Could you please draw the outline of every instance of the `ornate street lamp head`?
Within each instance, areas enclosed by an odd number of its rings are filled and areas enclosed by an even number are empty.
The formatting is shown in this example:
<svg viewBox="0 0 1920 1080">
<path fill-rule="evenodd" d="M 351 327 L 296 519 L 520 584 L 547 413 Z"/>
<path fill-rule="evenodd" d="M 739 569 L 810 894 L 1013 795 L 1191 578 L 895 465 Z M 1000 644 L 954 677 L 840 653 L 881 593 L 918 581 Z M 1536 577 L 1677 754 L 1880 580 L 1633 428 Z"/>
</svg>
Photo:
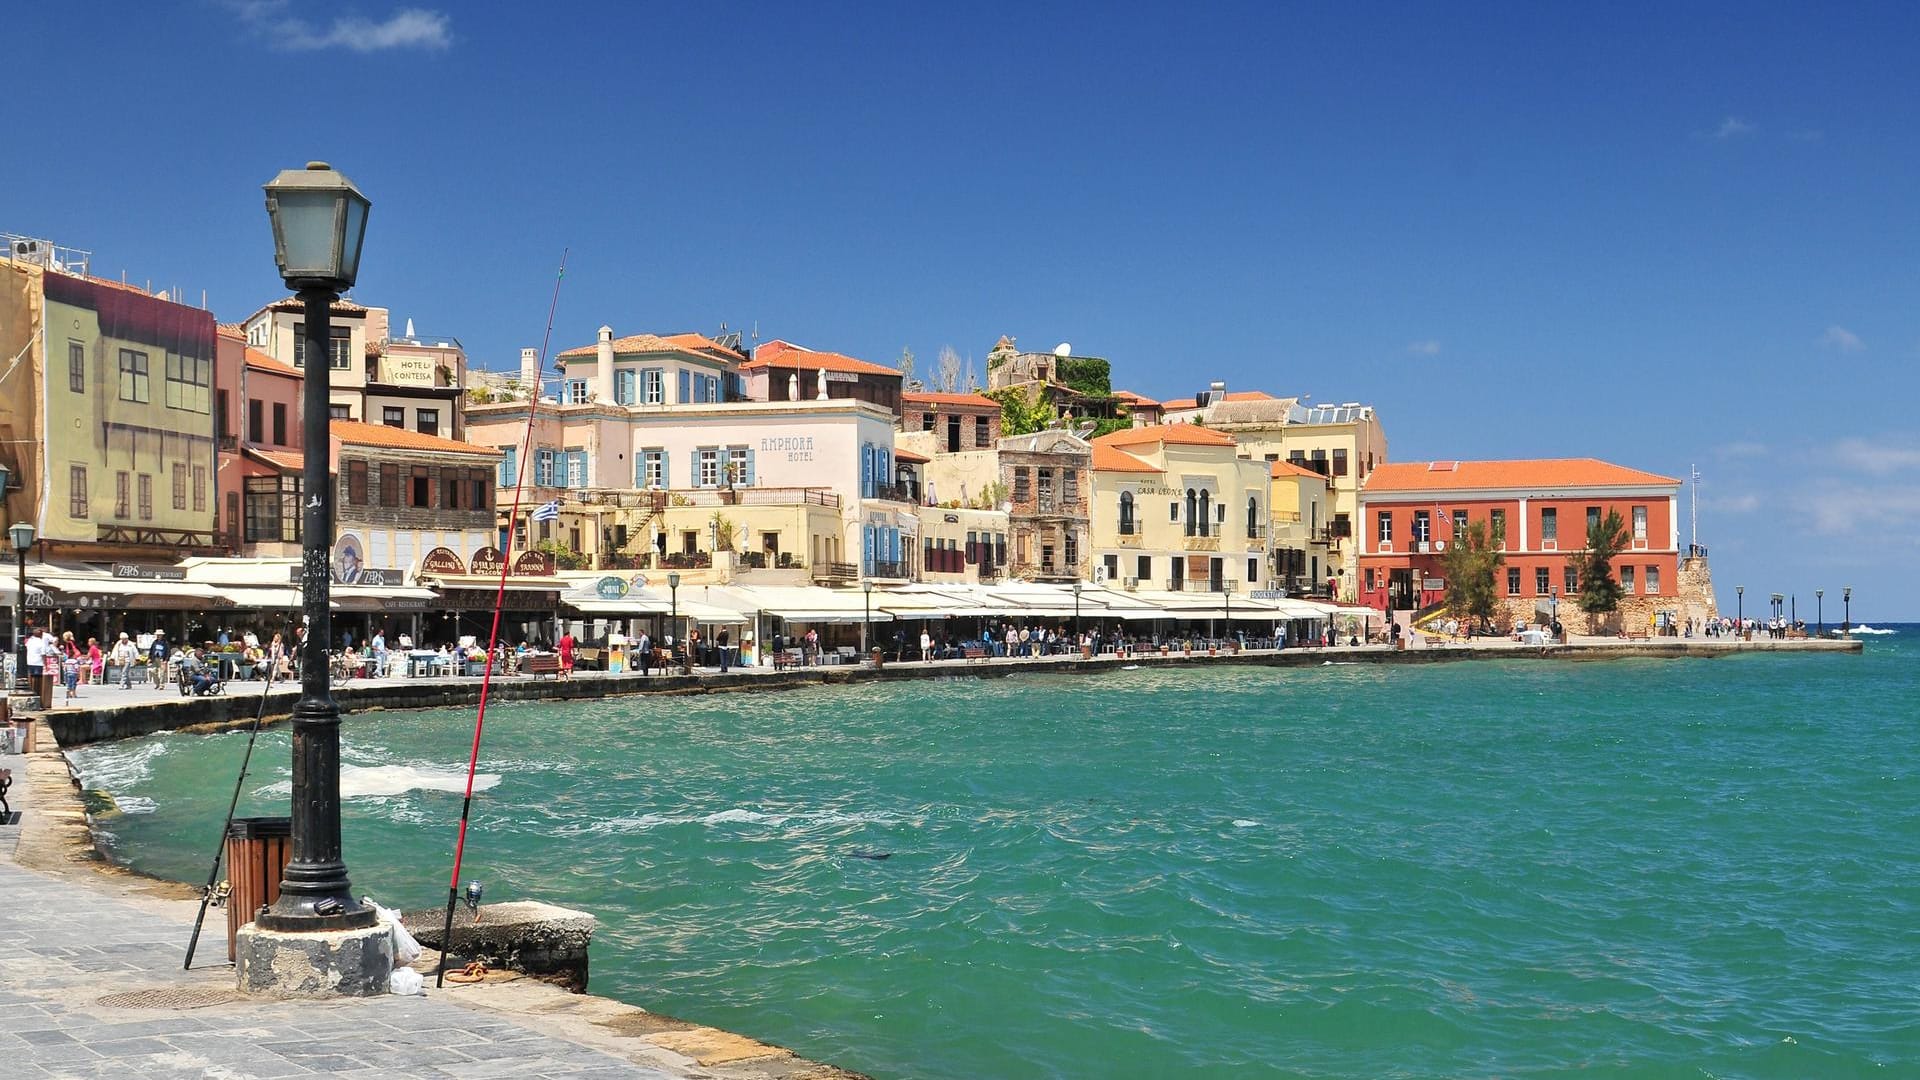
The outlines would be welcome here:
<svg viewBox="0 0 1920 1080">
<path fill-rule="evenodd" d="M 18 552 L 24 553 L 32 548 L 36 538 L 35 526 L 29 522 L 18 522 L 11 525 L 8 531 L 14 548 Z"/>
<path fill-rule="evenodd" d="M 681 576 L 677 571 L 668 573 L 668 583 L 671 589 L 677 589 L 681 581 Z"/>
<path fill-rule="evenodd" d="M 296 291 L 305 288 L 325 288 L 340 292 L 352 287 L 356 280 L 370 202 L 349 179 L 325 163 L 315 161 L 302 170 L 284 170 L 263 187 L 274 234 L 276 261 L 286 286 Z"/>
</svg>

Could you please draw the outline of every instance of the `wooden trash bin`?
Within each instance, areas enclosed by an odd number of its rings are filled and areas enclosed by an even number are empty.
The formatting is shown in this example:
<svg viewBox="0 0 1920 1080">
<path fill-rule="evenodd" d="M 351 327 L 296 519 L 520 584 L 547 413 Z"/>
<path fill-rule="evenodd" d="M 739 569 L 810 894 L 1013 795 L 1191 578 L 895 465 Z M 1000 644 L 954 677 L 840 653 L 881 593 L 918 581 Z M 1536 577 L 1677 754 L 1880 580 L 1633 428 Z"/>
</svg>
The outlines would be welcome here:
<svg viewBox="0 0 1920 1080">
<path fill-rule="evenodd" d="M 279 896 L 281 879 L 291 853 L 291 817 L 234 818 L 229 824 L 226 841 L 227 875 L 231 890 L 227 899 L 227 932 L 229 961 L 236 961 L 236 940 L 238 928 L 254 919 L 260 908 L 272 904 Z"/>
</svg>

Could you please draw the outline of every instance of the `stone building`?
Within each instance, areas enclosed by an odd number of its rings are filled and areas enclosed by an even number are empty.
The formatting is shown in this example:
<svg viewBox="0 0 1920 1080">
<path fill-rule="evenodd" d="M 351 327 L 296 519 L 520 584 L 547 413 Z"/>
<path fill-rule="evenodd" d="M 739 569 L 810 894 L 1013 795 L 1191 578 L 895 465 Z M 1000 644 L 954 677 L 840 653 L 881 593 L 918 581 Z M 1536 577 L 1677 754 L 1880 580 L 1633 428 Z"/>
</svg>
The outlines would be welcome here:
<svg viewBox="0 0 1920 1080">
<path fill-rule="evenodd" d="M 1064 582 L 1088 579 L 1090 473 L 1092 449 L 1088 442 L 1059 429 L 1001 438 L 998 448 L 999 483 L 1003 486 L 1009 518 L 1010 553 L 1007 567 L 1011 576 L 1029 580 Z"/>
<path fill-rule="evenodd" d="M 906 433 L 922 432 L 931 434 L 932 438 L 916 444 L 915 449 L 934 454 L 995 448 L 1001 435 L 1002 407 L 998 402 L 977 393 L 906 392 L 902 396 L 900 429 Z"/>
<path fill-rule="evenodd" d="M 365 571 L 389 571 L 398 575 L 419 574 L 426 554 L 443 547 L 470 561 L 475 553 L 498 545 L 493 492 L 501 457 L 498 450 L 388 426 L 336 420 L 330 426 L 330 448 L 336 487 L 336 529 L 334 561 L 337 581 L 349 585 L 365 578 Z"/>
<path fill-rule="evenodd" d="M 1447 548 L 1476 521 L 1503 537 L 1504 560 L 1496 581 L 1504 622 L 1542 622 L 1555 613 L 1573 634 L 1616 626 L 1643 633 L 1656 617 L 1684 618 L 1676 505 L 1680 480 L 1584 457 L 1568 459 L 1391 463 L 1376 466 L 1360 495 L 1360 602 L 1388 613 L 1417 611 L 1445 601 L 1443 561 Z M 1602 619 L 1591 625 L 1575 602 L 1579 592 L 1578 561 L 1586 553 L 1588 534 L 1613 510 L 1628 526 L 1628 545 L 1612 562 L 1613 573 L 1626 593 L 1616 619 Z"/>
</svg>

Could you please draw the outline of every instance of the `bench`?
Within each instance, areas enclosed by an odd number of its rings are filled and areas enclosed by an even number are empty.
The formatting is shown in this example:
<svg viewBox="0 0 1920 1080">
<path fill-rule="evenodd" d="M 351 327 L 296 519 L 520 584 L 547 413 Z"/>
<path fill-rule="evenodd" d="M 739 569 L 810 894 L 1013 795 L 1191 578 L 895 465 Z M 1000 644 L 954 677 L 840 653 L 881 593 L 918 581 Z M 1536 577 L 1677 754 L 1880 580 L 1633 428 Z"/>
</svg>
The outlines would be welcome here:
<svg viewBox="0 0 1920 1080">
<path fill-rule="evenodd" d="M 798 650 L 776 651 L 773 658 L 775 671 L 792 669 L 804 666 L 804 654 Z"/>
<path fill-rule="evenodd" d="M 536 654 L 525 657 L 519 665 L 520 673 L 530 676 L 549 675 L 557 676 L 559 671 L 559 658 L 557 654 Z"/>
<path fill-rule="evenodd" d="M 970 646 L 962 648 L 961 652 L 962 658 L 968 660 L 981 659 L 985 659 L 989 657 L 989 653 L 985 648 L 977 646 Z"/>
</svg>

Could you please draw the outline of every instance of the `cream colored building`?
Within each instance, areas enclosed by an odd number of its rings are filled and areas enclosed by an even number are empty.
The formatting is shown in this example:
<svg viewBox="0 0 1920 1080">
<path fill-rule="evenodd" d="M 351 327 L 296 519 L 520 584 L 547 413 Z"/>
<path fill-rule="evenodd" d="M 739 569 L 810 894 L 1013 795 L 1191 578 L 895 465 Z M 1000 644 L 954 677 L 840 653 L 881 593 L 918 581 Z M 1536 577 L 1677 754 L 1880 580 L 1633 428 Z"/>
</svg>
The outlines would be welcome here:
<svg viewBox="0 0 1920 1080">
<path fill-rule="evenodd" d="M 1174 403 L 1168 402 L 1168 423 L 1201 422 L 1208 428 L 1231 435 L 1247 455 L 1266 462 L 1287 461 L 1330 478 L 1333 494 L 1329 535 L 1331 554 L 1339 579 L 1338 595 L 1345 600 L 1354 597 L 1357 550 L 1355 531 L 1360 489 L 1374 468 L 1388 460 L 1387 439 L 1374 408 L 1353 402 L 1334 406 L 1305 404 L 1297 399 L 1242 396 L 1227 392 L 1217 382 L 1214 389 L 1199 397 L 1192 408 L 1173 409 Z"/>
<path fill-rule="evenodd" d="M 328 351 L 330 411 L 332 418 L 359 421 L 441 438 L 464 439 L 462 412 L 467 375 L 467 359 L 460 341 L 452 337 L 415 333 L 410 320 L 400 334 L 391 333 L 388 309 L 363 306 L 344 299 L 334 302 L 330 315 L 331 346 Z M 261 307 L 242 324 L 247 345 L 303 372 L 307 361 L 304 334 L 304 304 L 293 296 Z"/>
<path fill-rule="evenodd" d="M 1157 425 L 1114 432 L 1093 440 L 1091 518 L 1093 579 L 1127 589 L 1180 591 L 1243 592 L 1267 588 L 1267 539 L 1271 490 L 1268 464 L 1242 457 L 1231 437 L 1193 425 Z"/>
<path fill-rule="evenodd" d="M 1333 497 L 1332 479 L 1285 460 L 1268 463 L 1270 478 L 1269 513 L 1272 588 L 1285 590 L 1289 595 L 1323 595 L 1327 590 L 1327 575 L 1336 569 L 1331 553 L 1331 520 Z"/>
</svg>

